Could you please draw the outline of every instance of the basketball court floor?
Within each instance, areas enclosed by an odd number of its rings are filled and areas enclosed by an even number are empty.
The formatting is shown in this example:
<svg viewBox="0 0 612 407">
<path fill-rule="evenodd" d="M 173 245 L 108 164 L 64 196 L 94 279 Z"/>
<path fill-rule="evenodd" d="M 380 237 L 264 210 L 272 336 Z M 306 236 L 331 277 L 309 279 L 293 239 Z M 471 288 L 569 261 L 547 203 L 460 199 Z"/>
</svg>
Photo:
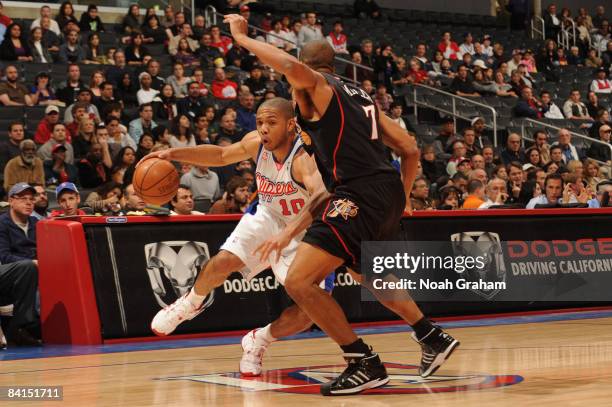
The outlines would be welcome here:
<svg viewBox="0 0 612 407">
<path fill-rule="evenodd" d="M 319 332 L 309 332 L 275 343 L 269 348 L 264 361 L 265 375 L 259 378 L 242 378 L 236 373 L 241 352 L 240 335 L 214 336 L 203 338 L 155 341 L 94 346 L 46 346 L 41 349 L 10 349 L 0 352 L 0 386 L 63 386 L 63 406 L 237 406 L 252 407 L 317 405 L 382 407 L 387 406 L 578 406 L 612 406 L 612 308 L 592 309 L 476 317 L 468 319 L 439 319 L 440 324 L 463 343 L 447 362 L 434 376 L 422 380 L 418 375 L 416 366 L 421 351 L 409 336 L 409 329 L 398 323 L 363 326 L 356 329 L 382 355 L 392 379 L 386 387 L 356 396 L 323 397 L 318 394 L 318 383 L 327 381 L 343 368 L 338 348 Z M 2 405 L 36 406 L 61 404 L 56 402 L 24 401 L 14 403 L 2 401 Z"/>
</svg>

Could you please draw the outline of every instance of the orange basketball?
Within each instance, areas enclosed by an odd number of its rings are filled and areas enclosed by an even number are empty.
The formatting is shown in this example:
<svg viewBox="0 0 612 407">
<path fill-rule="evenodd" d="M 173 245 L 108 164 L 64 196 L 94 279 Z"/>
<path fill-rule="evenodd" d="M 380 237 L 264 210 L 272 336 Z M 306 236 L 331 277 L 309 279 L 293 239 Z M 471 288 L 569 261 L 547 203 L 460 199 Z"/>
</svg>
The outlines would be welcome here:
<svg viewBox="0 0 612 407">
<path fill-rule="evenodd" d="M 180 181 L 179 175 L 176 169 L 172 163 L 168 161 L 156 158 L 152 158 L 145 161 L 136 168 L 133 178 L 133 183 L 135 191 L 145 202 L 155 205 L 162 205 L 170 201 L 176 195 Z"/>
</svg>

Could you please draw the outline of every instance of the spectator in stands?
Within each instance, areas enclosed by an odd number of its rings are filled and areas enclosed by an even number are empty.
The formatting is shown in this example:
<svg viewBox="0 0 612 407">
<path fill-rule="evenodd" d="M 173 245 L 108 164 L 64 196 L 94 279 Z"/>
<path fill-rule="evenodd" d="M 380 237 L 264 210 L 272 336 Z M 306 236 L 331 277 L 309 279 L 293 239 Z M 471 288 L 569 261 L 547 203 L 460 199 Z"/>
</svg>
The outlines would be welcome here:
<svg viewBox="0 0 612 407">
<path fill-rule="evenodd" d="M 52 159 L 52 152 L 58 143 L 66 147 L 66 157 L 65 161 L 70 164 L 74 164 L 74 151 L 72 146 L 67 140 L 67 130 L 65 125 L 59 122 L 53 125 L 51 136 L 50 139 L 41 146 L 38 150 L 38 156 L 43 160 L 48 160 Z"/>
<path fill-rule="evenodd" d="M 563 151 L 561 147 L 557 145 L 553 145 L 550 149 L 550 159 L 549 163 L 547 163 L 545 167 L 550 165 L 551 163 L 555 165 L 557 167 L 553 170 L 555 171 L 550 170 L 550 172 L 548 166 L 546 169 L 550 174 L 551 172 L 555 172 L 560 168 L 564 168 L 565 166 L 564 162 L 563 161 Z"/>
<path fill-rule="evenodd" d="M 437 157 L 441 158 L 451 146 L 452 142 L 456 139 L 455 124 L 453 118 L 449 116 L 443 118 L 441 127 L 437 137 L 434 142 L 434 145 Z"/>
<path fill-rule="evenodd" d="M 444 32 L 441 42 L 438 45 L 438 50 L 444 54 L 444 58 L 451 60 L 458 60 L 461 56 L 461 52 L 456 42 L 452 41 L 450 32 Z"/>
<path fill-rule="evenodd" d="M 20 155 L 15 157 L 9 161 L 4 168 L 4 190 L 8 191 L 16 184 L 20 182 L 37 183 L 44 184 L 44 172 L 42 160 L 36 157 L 36 144 L 31 140 L 27 139 L 20 142 Z"/>
<path fill-rule="evenodd" d="M 378 77 L 378 83 L 384 83 L 387 89 L 391 89 L 393 77 L 397 74 L 398 70 L 397 65 L 395 61 L 395 56 L 392 50 L 392 46 L 388 44 L 382 44 L 380 48 L 380 54 L 376 56 L 375 63 L 375 73 Z"/>
<path fill-rule="evenodd" d="M 13 65 L 8 65 L 5 70 L 6 80 L 0 83 L 0 102 L 5 106 L 21 106 L 26 105 L 30 106 L 33 105 L 31 98 L 26 87 L 20 81 L 17 68 Z"/>
<path fill-rule="evenodd" d="M 145 208 L 147 206 L 143 199 L 136 194 L 133 184 L 130 184 L 124 187 L 123 192 L 123 210 L 127 215 L 131 212 L 142 212 Z"/>
<path fill-rule="evenodd" d="M 387 86 L 383 83 L 379 83 L 376 88 L 376 92 L 374 100 L 378 108 L 383 112 L 388 113 L 392 102 L 393 102 L 393 96 L 387 93 Z"/>
<path fill-rule="evenodd" d="M 187 115 L 191 121 L 195 120 L 196 116 L 200 115 L 203 110 L 207 104 L 206 98 L 202 97 L 200 94 L 200 85 L 194 81 L 188 84 L 188 93 L 187 97 L 178 101 L 177 106 L 177 110 L 179 115 Z"/>
<path fill-rule="evenodd" d="M 466 159 L 466 148 L 464 143 L 460 140 L 457 140 L 452 143 L 452 154 L 448 161 L 446 170 L 449 176 L 453 176 L 457 171 L 457 167 L 459 163 Z"/>
<path fill-rule="evenodd" d="M 485 171 L 485 175 L 488 179 L 488 174 L 486 170 L 486 165 L 485 160 L 483 155 L 479 154 L 476 154 L 471 157 L 471 168 L 474 170 L 483 170 Z"/>
<path fill-rule="evenodd" d="M 178 110 L 173 86 L 170 84 L 163 85 L 159 94 L 153 101 L 152 105 L 153 105 L 155 112 L 155 117 L 161 120 L 172 120 L 178 115 Z"/>
<path fill-rule="evenodd" d="M 597 54 L 597 50 L 596 50 L 592 48 L 587 51 L 587 56 L 585 60 L 585 66 L 591 68 L 598 68 L 602 66 L 603 64 L 603 60 Z"/>
<path fill-rule="evenodd" d="M 608 124 L 603 124 L 599 129 L 599 140 L 605 144 L 596 143 L 592 143 L 587 153 L 587 157 L 610 164 L 610 160 L 612 160 L 610 146 L 611 146 L 610 141 L 612 133 L 612 127 Z"/>
<path fill-rule="evenodd" d="M 148 104 L 152 103 L 155 98 L 159 92 L 151 87 L 152 85 L 152 79 L 150 74 L 147 71 L 140 73 L 139 78 L 140 88 L 136 94 L 137 100 L 139 105 Z"/>
<path fill-rule="evenodd" d="M 511 97 L 518 97 L 513 88 L 510 84 L 506 82 L 503 71 L 498 69 L 495 73 L 494 78 L 495 93 L 497 96 L 506 97 L 510 96 Z"/>
<path fill-rule="evenodd" d="M 607 46 L 606 50 L 602 53 L 602 66 L 608 69 L 609 71 L 612 70 L 612 39 L 611 39 L 607 42 Z"/>
<path fill-rule="evenodd" d="M 113 56 L 114 65 L 109 67 L 106 72 L 106 77 L 108 82 L 109 82 L 114 86 L 118 86 L 121 82 L 125 74 L 127 73 L 131 75 L 132 73 L 131 69 L 127 66 L 126 61 L 126 54 L 121 50 L 116 50 Z"/>
<path fill-rule="evenodd" d="M 531 164 L 534 167 L 542 167 L 543 163 L 542 162 L 541 156 L 538 148 L 534 145 L 525 151 L 527 165 L 526 163 L 524 166 Z"/>
<path fill-rule="evenodd" d="M 24 38 L 21 25 L 17 23 L 12 23 L 7 27 L 6 34 L 0 45 L 0 59 L 7 61 L 18 61 L 29 62 L 33 61 L 32 52 L 27 41 Z"/>
<path fill-rule="evenodd" d="M 520 193 L 522 185 L 525 179 L 525 175 L 522 163 L 517 161 L 514 161 L 507 165 L 507 171 L 508 175 L 507 188 L 510 194 L 508 203 L 517 203 Z"/>
<path fill-rule="evenodd" d="M 221 196 L 220 188 L 217 174 L 209 169 L 208 167 L 198 166 L 193 166 L 190 171 L 181 177 L 180 183 L 190 188 L 195 199 L 205 198 L 214 201 Z"/>
<path fill-rule="evenodd" d="M 54 127 L 59 121 L 59 110 L 57 106 L 51 105 L 45 109 L 45 116 L 39 123 L 37 127 L 36 131 L 34 135 L 34 140 L 36 143 L 41 145 L 46 143 L 51 137 L 52 132 Z"/>
<path fill-rule="evenodd" d="M 179 185 L 176 195 L 172 198 L 171 203 L 172 208 L 171 215 L 203 215 L 203 213 L 198 211 L 194 211 L 194 199 L 193 194 L 188 186 L 184 185 Z"/>
<path fill-rule="evenodd" d="M 581 160 L 583 157 L 582 151 L 575 147 L 571 142 L 571 132 L 567 129 L 564 128 L 558 131 L 558 140 L 552 145 L 554 146 L 558 145 L 562 151 L 562 162 L 567 165 L 570 161 L 575 160 Z"/>
<path fill-rule="evenodd" d="M 542 189 L 539 184 L 539 183 L 534 180 L 528 180 L 522 184 L 518 199 L 517 198 L 517 203 L 525 207 L 532 199 L 537 198 L 542 195 Z"/>
<path fill-rule="evenodd" d="M 542 15 L 543 20 L 544 18 L 545 34 L 545 39 L 551 39 L 556 40 L 559 32 L 561 29 L 561 20 L 557 14 L 556 4 L 551 3 L 546 10 Z"/>
<path fill-rule="evenodd" d="M 132 120 L 129 124 L 129 134 L 135 145 L 138 141 L 144 132 L 148 132 L 150 133 L 157 125 L 153 119 L 153 108 L 150 103 L 146 103 L 139 106 L 139 118 Z"/>
<path fill-rule="evenodd" d="M 530 200 L 526 206 L 526 209 L 534 209 L 538 205 L 555 205 L 559 202 L 561 197 L 563 193 L 563 181 L 562 177 L 558 174 L 551 174 L 546 177 L 545 184 L 545 190 L 543 194 L 534 198 Z"/>
<path fill-rule="evenodd" d="M 425 84 L 429 84 L 428 79 L 428 74 L 426 70 L 422 68 L 422 66 L 419 60 L 415 58 L 412 58 L 409 63 L 410 69 L 407 71 L 405 76 L 407 84 L 418 84 L 422 83 Z"/>
<path fill-rule="evenodd" d="M 190 118 L 187 114 L 179 114 L 173 122 L 173 128 L 172 135 L 170 141 L 170 147 L 180 147 L 195 146 L 196 144 L 193 128 Z"/>
<path fill-rule="evenodd" d="M 58 24 L 63 33 L 65 28 L 69 23 L 75 24 L 78 28 L 78 23 L 79 23 L 74 14 L 74 10 L 71 1 L 64 1 L 60 6 L 58 14 L 55 19 Z"/>
<path fill-rule="evenodd" d="M 43 37 L 43 33 L 42 28 L 38 27 L 32 29 L 28 42 L 28 46 L 31 52 L 32 58 L 31 62 L 40 63 L 52 63 L 54 62 L 53 58 L 49 52 L 48 45 Z"/>
<path fill-rule="evenodd" d="M 223 61 L 223 55 L 220 50 L 216 47 L 212 45 L 212 37 L 209 33 L 205 33 L 201 38 L 200 42 L 200 46 L 198 50 L 198 54 L 201 60 L 201 66 L 208 68 L 213 68 L 217 60 Z"/>
<path fill-rule="evenodd" d="M 10 210 L 0 217 L 0 260 L 3 264 L 0 268 L 0 296 L 6 301 L 13 304 L 13 315 L 9 323 L 6 335 L 9 346 L 38 346 L 42 344 L 36 333 L 40 331 L 37 307 L 38 278 L 37 271 L 35 226 L 38 219 L 31 216 L 33 209 L 33 188 L 23 182 L 11 192 L 9 200 Z"/>
<path fill-rule="evenodd" d="M 586 105 L 588 112 L 589 116 L 592 117 L 597 117 L 598 115 L 598 111 L 602 109 L 607 110 L 608 110 L 608 107 L 604 104 L 600 103 L 597 93 L 591 91 L 591 92 L 588 93 L 588 102 Z"/>
<path fill-rule="evenodd" d="M 21 154 L 20 144 L 24 139 L 25 133 L 23 124 L 19 122 L 11 122 L 8 127 L 8 139 L 0 142 L 0 169 L 4 169 L 9 161 Z M 0 175 L 3 181 L 3 171 Z M 2 191 L 1 196 L 6 191 Z"/>
<path fill-rule="evenodd" d="M 407 127 L 402 117 L 402 113 L 403 109 L 402 104 L 398 102 L 393 102 L 390 106 L 390 118 L 398 124 L 399 124 L 402 129 L 406 130 L 408 128 Z"/>
<path fill-rule="evenodd" d="M 179 28 L 178 35 L 174 36 L 169 42 L 168 47 L 168 53 L 173 56 L 177 54 L 181 40 L 186 40 L 188 48 L 192 54 L 196 52 L 199 48 L 199 44 L 197 40 L 193 39 L 193 32 L 190 24 L 186 23 Z"/>
<path fill-rule="evenodd" d="M 47 210 L 48 208 L 48 196 L 46 191 L 43 185 L 39 184 L 30 184 L 35 189 L 34 198 L 34 208 L 31 216 L 35 217 L 36 219 L 41 220 L 49 217 L 51 213 Z"/>
<path fill-rule="evenodd" d="M 121 148 L 126 147 L 130 147 L 135 151 L 137 147 L 135 140 L 127 134 L 123 133 L 120 126 L 120 121 L 117 117 L 109 116 L 105 122 L 109 135 L 109 148 L 113 149 L 112 145 L 114 144 L 120 146 Z"/>
<path fill-rule="evenodd" d="M 542 117 L 543 104 L 533 96 L 533 90 L 529 87 L 523 87 L 521 91 L 521 97 L 514 108 L 514 116 L 519 118 L 521 117 L 525 117 L 533 119 L 538 119 Z"/>
<path fill-rule="evenodd" d="M 41 72 L 36 75 L 34 80 L 34 84 L 29 91 L 31 91 L 30 95 L 33 105 L 48 105 L 65 106 L 65 104 L 58 100 L 51 87 L 49 81 L 49 75 L 45 72 Z"/>
<path fill-rule="evenodd" d="M 118 213 L 121 209 L 120 202 L 123 197 L 123 192 L 120 184 L 110 181 L 99 186 L 96 190 L 88 195 L 85 202 L 85 206 L 90 207 L 96 213 Z"/>
<path fill-rule="evenodd" d="M 211 86 L 214 97 L 221 100 L 232 100 L 237 98 L 238 85 L 236 83 L 226 78 L 225 71 L 221 68 L 216 68 L 214 72 L 215 76 Z"/>
<path fill-rule="evenodd" d="M 278 48 L 285 49 L 284 32 L 282 28 L 282 24 L 280 19 L 275 19 L 272 24 L 272 30 L 266 36 L 266 42 Z"/>
<path fill-rule="evenodd" d="M 468 181 L 474 180 L 478 180 L 482 182 L 484 189 L 484 187 L 488 181 L 488 176 L 485 170 L 481 168 L 474 168 L 469 172 L 468 177 Z M 474 160 L 470 160 L 470 168 L 471 166 L 471 162 Z"/>
<path fill-rule="evenodd" d="M 111 170 L 111 179 L 115 182 L 121 184 L 129 184 L 132 180 L 126 180 L 125 176 L 128 171 L 136 162 L 136 150 L 129 146 L 125 146 L 127 147 L 122 147 L 114 158 L 113 163 Z"/>
<path fill-rule="evenodd" d="M 112 162 L 105 138 L 103 142 L 105 147 L 100 143 L 92 143 L 89 151 L 86 157 L 80 160 L 77 164 L 79 172 L 81 184 L 84 188 L 96 188 L 110 181 L 111 176 L 110 169 L 112 165 Z"/>
<path fill-rule="evenodd" d="M 76 160 L 80 160 L 82 158 L 86 156 L 90 149 L 91 145 L 95 140 L 95 124 L 94 120 L 86 116 L 81 119 L 78 122 L 77 132 L 72 140 L 71 144 L 72 144 Z"/>
<path fill-rule="evenodd" d="M 90 4 L 88 7 L 86 12 L 82 14 L 80 19 L 79 26 L 82 32 L 101 32 L 105 31 L 105 29 L 101 19 L 98 14 L 98 10 L 96 5 Z"/>
<path fill-rule="evenodd" d="M 411 205 L 413 210 L 433 210 L 433 202 L 429 195 L 429 184 L 426 178 L 419 176 L 415 180 L 410 199 L 411 201 Z"/>
<path fill-rule="evenodd" d="M 159 19 L 155 14 L 151 16 L 147 17 L 145 23 L 142 28 L 142 33 L 144 37 L 144 42 L 151 44 L 163 44 L 168 38 L 166 31 L 161 25 Z"/>
<path fill-rule="evenodd" d="M 128 9 L 127 14 L 123 17 L 121 26 L 122 26 L 123 33 L 128 34 L 128 35 L 136 31 L 140 31 L 142 23 L 142 19 L 140 16 L 140 10 L 138 4 L 131 4 Z"/>
<path fill-rule="evenodd" d="M 612 34 L 610 28 L 609 22 L 607 19 L 602 21 L 601 27 L 592 35 L 593 43 L 593 47 L 601 53 L 606 53 L 607 50 L 609 50 L 608 45 L 612 38 Z M 604 67 L 609 67 L 609 58 L 606 62 L 606 55 L 601 55 L 604 62 Z"/>
<path fill-rule="evenodd" d="M 298 35 L 298 47 L 301 47 L 305 44 L 311 41 L 324 39 L 323 35 L 320 28 L 316 25 L 317 19 L 316 13 L 312 12 L 306 12 L 306 24 L 303 25 Z"/>
<path fill-rule="evenodd" d="M 599 109 L 593 117 L 596 119 L 592 126 L 589 129 L 589 136 L 595 139 L 599 139 L 599 131 L 600 127 L 607 124 L 611 124 L 610 121 L 610 114 L 607 110 L 603 109 Z"/>
<path fill-rule="evenodd" d="M 499 205 L 504 205 L 508 197 L 507 191 L 506 184 L 505 180 L 498 178 L 493 178 L 487 183 L 485 191 L 486 193 L 485 201 L 477 209 L 487 209 L 492 206 Z"/>
<path fill-rule="evenodd" d="M 150 76 L 152 81 L 150 87 L 157 91 L 161 91 L 162 86 L 165 84 L 165 79 L 159 76 L 160 70 L 160 62 L 154 59 L 150 59 L 146 66 L 147 67 L 146 71 Z"/>
<path fill-rule="evenodd" d="M 267 90 L 267 80 L 263 74 L 263 69 L 260 65 L 256 64 L 251 67 L 250 77 L 245 80 L 244 83 L 249 89 L 251 93 L 255 96 L 256 101 L 261 101 L 264 95 Z"/>
<path fill-rule="evenodd" d="M 72 30 L 67 33 L 66 37 L 66 42 L 60 46 L 59 55 L 59 61 L 64 64 L 71 63 L 75 64 L 83 62 L 86 58 L 85 51 L 79 43 L 78 38 L 78 32 Z"/>
<path fill-rule="evenodd" d="M 37 28 L 42 26 L 41 21 L 45 18 L 49 19 L 50 23 L 48 29 L 54 33 L 55 35 L 60 36 L 61 34 L 60 28 L 57 22 L 51 19 L 51 8 L 47 5 L 43 5 L 40 9 L 40 17 L 34 20 L 30 26 L 30 30 Z"/>
<path fill-rule="evenodd" d="M 73 104 L 76 100 L 78 94 L 81 89 L 86 88 L 85 83 L 81 80 L 80 73 L 80 69 L 78 65 L 74 63 L 70 63 L 67 68 L 67 77 L 66 81 L 61 82 L 58 88 L 57 95 L 60 101 L 64 102 L 68 106 Z"/>
<path fill-rule="evenodd" d="M 447 185 L 440 189 L 440 200 L 437 209 L 440 210 L 455 210 L 459 208 L 460 200 L 461 202 L 462 191 L 451 185 L 449 186 Z"/>
<path fill-rule="evenodd" d="M 540 94 L 540 99 L 542 112 L 544 113 L 543 116 L 550 119 L 564 119 L 563 113 L 562 113 L 560 108 L 553 102 L 549 91 L 542 91 Z"/>
<path fill-rule="evenodd" d="M 453 80 L 449 89 L 454 93 L 459 96 L 470 97 L 477 97 L 481 95 L 475 91 L 472 81 L 468 75 L 469 70 L 467 66 L 463 65 L 460 65 L 457 72 L 457 76 Z"/>
<path fill-rule="evenodd" d="M 132 66 L 142 66 L 145 56 L 150 55 L 148 49 L 143 45 L 144 39 L 143 35 L 139 32 L 131 33 L 131 43 L 126 47 L 125 52 L 125 58 L 127 65 Z"/>
<path fill-rule="evenodd" d="M 421 165 L 424 176 L 428 179 L 430 183 L 436 183 L 439 178 L 445 175 L 446 171 L 444 162 L 442 160 L 436 159 L 435 148 L 433 145 L 429 144 L 422 147 L 421 161 Z"/>
<path fill-rule="evenodd" d="M 521 163 L 525 162 L 526 160 L 525 154 L 521 145 L 521 136 L 516 133 L 511 133 L 507 139 L 507 144 L 505 149 L 501 153 L 500 158 L 504 165 L 507 165 L 514 161 Z"/>
<path fill-rule="evenodd" d="M 131 73 L 125 72 L 113 93 L 116 100 L 119 101 L 124 108 L 129 108 L 138 106 L 138 103 L 136 93 L 139 88 Z"/>
<path fill-rule="evenodd" d="M 329 43 L 333 47 L 336 54 L 348 54 L 347 45 L 348 47 L 348 40 L 347 36 L 343 32 L 343 25 L 341 21 L 335 21 L 333 27 L 333 29 L 326 38 Z"/>
<path fill-rule="evenodd" d="M 181 63 L 177 62 L 173 64 L 173 74 L 166 79 L 166 83 L 171 85 L 173 88 L 175 97 L 178 99 L 185 97 L 188 93 L 187 89 L 187 85 L 190 81 L 189 77 L 185 76 L 184 67 Z"/>
<path fill-rule="evenodd" d="M 136 162 L 138 162 L 144 157 L 151 152 L 154 145 L 154 139 L 152 133 L 144 132 L 140 138 L 138 144 L 138 148 L 136 152 Z"/>
<path fill-rule="evenodd" d="M 248 182 L 242 177 L 238 176 L 234 176 L 227 183 L 223 197 L 215 202 L 210 209 L 209 214 L 237 214 L 244 213 L 248 205 L 248 199 L 250 194 L 248 188 Z"/>
<path fill-rule="evenodd" d="M 482 150 L 482 154 L 485 164 L 484 168 L 488 175 L 491 179 L 494 169 L 496 168 L 496 164 L 494 163 L 495 155 L 494 149 L 492 145 L 486 145 Z M 476 168 L 478 167 L 473 167 Z"/>
<path fill-rule="evenodd" d="M 426 68 L 425 67 L 429 62 L 427 55 L 427 45 L 423 43 L 418 43 L 415 49 L 415 55 L 411 58 L 417 59 L 421 65 L 422 68 Z M 441 51 L 437 51 L 436 54 L 442 55 Z"/>
<path fill-rule="evenodd" d="M 472 34 L 468 32 L 468 33 L 464 34 L 464 41 L 459 47 L 459 53 L 463 58 L 463 55 L 467 54 L 474 55 L 475 53 L 473 38 Z"/>
<path fill-rule="evenodd" d="M 580 49 L 576 46 L 572 46 L 570 49 L 570 53 L 567 58 L 568 62 L 568 65 L 580 67 L 584 66 L 584 59 L 580 53 Z"/>
<path fill-rule="evenodd" d="M 56 144 L 52 149 L 52 158 L 43 162 L 45 174 L 45 185 L 56 185 L 65 182 L 69 182 L 77 184 L 79 183 L 78 172 L 77 168 L 73 165 L 66 163 L 66 146 L 61 144 Z"/>
<path fill-rule="evenodd" d="M 481 153 L 481 149 L 476 143 L 476 137 L 474 129 L 471 127 L 466 127 L 462 133 L 463 144 L 464 144 L 466 150 L 465 154 L 465 158 L 470 158 L 475 155 Z"/>
<path fill-rule="evenodd" d="M 219 27 L 215 25 L 210 28 L 211 40 L 211 46 L 218 48 L 222 55 L 225 56 L 233 46 L 233 43 L 231 38 L 221 35 L 221 31 Z"/>
<path fill-rule="evenodd" d="M 240 105 L 236 110 L 237 114 L 236 123 L 243 131 L 248 132 L 255 130 L 257 127 L 256 123 L 255 104 L 255 99 L 252 93 L 244 93 L 240 94 L 239 101 Z"/>
<path fill-rule="evenodd" d="M 48 17 L 42 17 L 41 20 L 40 26 L 42 30 L 42 39 L 46 45 L 48 50 L 54 61 L 59 60 L 59 48 L 61 44 L 60 36 L 51 31 L 50 28 L 51 22 L 55 22 Z"/>
<path fill-rule="evenodd" d="M 612 94 L 612 82 L 607 77 L 608 73 L 605 68 L 599 68 L 596 72 L 596 78 L 591 82 L 590 89 L 593 92 L 599 94 Z"/>
<path fill-rule="evenodd" d="M 485 203 L 485 186 L 481 181 L 477 179 L 473 179 L 468 182 L 467 190 L 468 194 L 461 207 L 461 209 L 478 209 L 481 205 Z"/>
</svg>

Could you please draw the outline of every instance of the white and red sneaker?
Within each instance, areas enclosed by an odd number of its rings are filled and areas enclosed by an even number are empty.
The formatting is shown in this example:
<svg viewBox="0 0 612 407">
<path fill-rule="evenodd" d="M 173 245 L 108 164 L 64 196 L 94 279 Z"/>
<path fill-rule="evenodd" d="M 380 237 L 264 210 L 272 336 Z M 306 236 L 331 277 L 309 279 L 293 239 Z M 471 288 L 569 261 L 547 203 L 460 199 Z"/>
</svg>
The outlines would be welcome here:
<svg viewBox="0 0 612 407">
<path fill-rule="evenodd" d="M 151 323 L 151 330 L 158 336 L 166 336 L 172 333 L 180 323 L 194 318 L 206 308 L 205 304 L 203 304 L 197 308 L 189 301 L 187 299 L 187 293 L 170 305 L 161 310 L 156 314 Z"/>
<path fill-rule="evenodd" d="M 260 376 L 262 372 L 262 360 L 268 345 L 257 343 L 255 334 L 257 330 L 256 328 L 245 335 L 242 339 L 241 343 L 243 350 L 243 354 L 240 363 L 240 372 L 243 376 L 247 376 L 251 377 L 256 376 Z"/>
</svg>

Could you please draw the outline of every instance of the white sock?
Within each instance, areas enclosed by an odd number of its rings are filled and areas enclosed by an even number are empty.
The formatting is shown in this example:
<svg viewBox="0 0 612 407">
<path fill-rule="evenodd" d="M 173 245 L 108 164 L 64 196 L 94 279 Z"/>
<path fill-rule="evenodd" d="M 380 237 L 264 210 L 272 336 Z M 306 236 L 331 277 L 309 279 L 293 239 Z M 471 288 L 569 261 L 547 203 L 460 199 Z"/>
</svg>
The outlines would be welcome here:
<svg viewBox="0 0 612 407">
<path fill-rule="evenodd" d="M 255 332 L 255 339 L 257 344 L 265 345 L 266 346 L 272 342 L 276 341 L 278 339 L 271 335 L 271 324 L 269 324 L 263 328 L 259 329 Z"/>
<path fill-rule="evenodd" d="M 186 298 L 195 308 L 199 308 L 202 304 L 205 298 L 205 296 L 198 295 L 195 291 L 193 287 L 192 288 L 189 292 Z"/>
</svg>

